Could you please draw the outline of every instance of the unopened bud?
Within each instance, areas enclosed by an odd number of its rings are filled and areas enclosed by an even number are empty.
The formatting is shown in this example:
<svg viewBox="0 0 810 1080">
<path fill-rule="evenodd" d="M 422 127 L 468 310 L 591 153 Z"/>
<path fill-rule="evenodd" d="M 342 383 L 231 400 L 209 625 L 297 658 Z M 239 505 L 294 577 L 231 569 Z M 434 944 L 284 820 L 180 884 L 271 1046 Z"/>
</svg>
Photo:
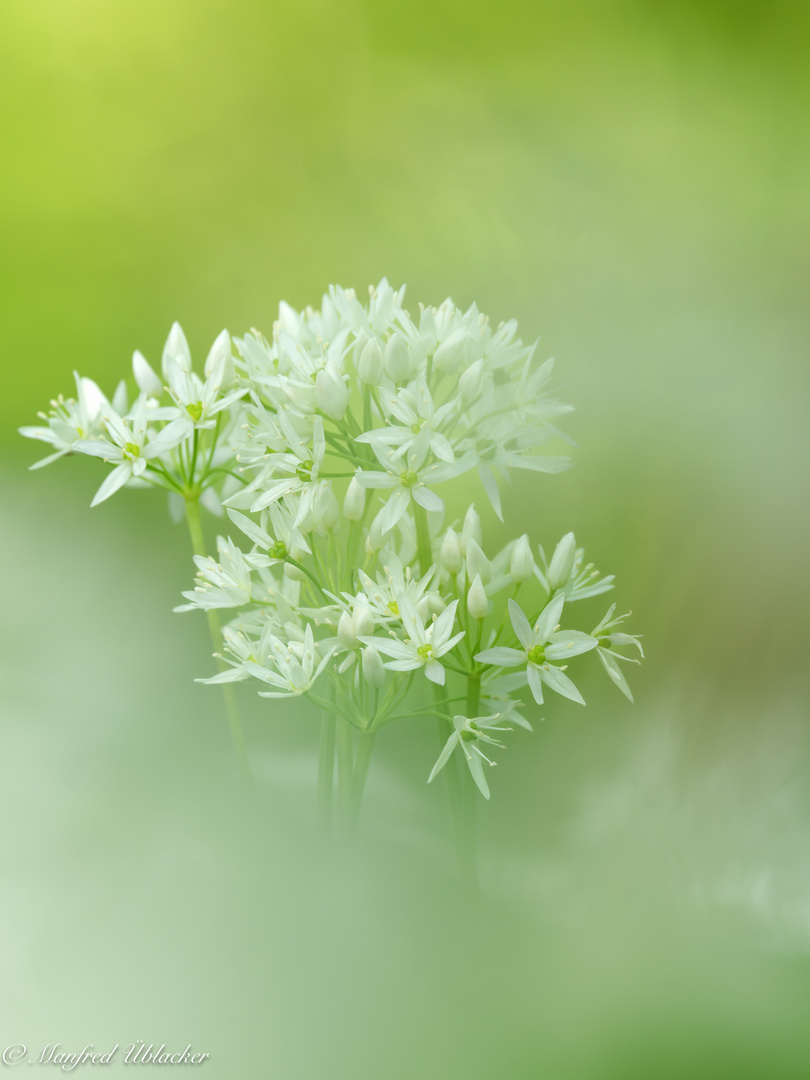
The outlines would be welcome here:
<svg viewBox="0 0 810 1080">
<path fill-rule="evenodd" d="M 336 421 L 343 420 L 349 401 L 349 391 L 339 372 L 334 367 L 327 367 L 320 370 L 317 375 L 315 384 L 317 405 L 327 416 Z"/>
<path fill-rule="evenodd" d="M 366 490 L 352 477 L 345 495 L 343 507 L 343 513 L 347 520 L 352 521 L 357 521 L 361 519 L 365 510 L 366 496 Z"/>
<path fill-rule="evenodd" d="M 383 353 L 377 338 L 371 338 L 365 346 L 360 356 L 358 371 L 361 381 L 370 385 L 379 386 L 383 375 Z"/>
<path fill-rule="evenodd" d="M 492 574 L 492 570 L 490 562 L 476 540 L 470 538 L 466 547 L 466 565 L 468 578 L 472 581 L 476 576 L 480 576 L 481 580 L 486 584 L 491 580 Z"/>
<path fill-rule="evenodd" d="M 384 357 L 384 367 L 386 375 L 395 383 L 403 381 L 407 376 L 410 365 L 408 346 L 400 333 L 394 333 L 386 345 Z"/>
<path fill-rule="evenodd" d="M 441 547 L 439 556 L 439 560 L 442 567 L 450 573 L 455 574 L 459 572 L 463 564 L 463 558 L 460 541 L 458 535 L 453 528 L 449 528 L 445 534 Z"/>
<path fill-rule="evenodd" d="M 328 481 L 324 481 L 318 485 L 311 516 L 313 526 L 319 534 L 324 535 L 334 528 L 339 518 L 339 507 L 336 498 Z"/>
<path fill-rule="evenodd" d="M 459 326 L 442 342 L 434 352 L 433 361 L 437 370 L 444 372 L 452 371 L 457 368 L 462 359 L 467 340 L 467 332 Z"/>
<path fill-rule="evenodd" d="M 235 373 L 231 351 L 231 340 L 227 330 L 223 330 L 214 341 L 204 365 L 204 375 L 209 379 L 215 371 L 219 373 L 219 381 L 218 385 L 220 390 L 228 389 L 234 381 Z"/>
<path fill-rule="evenodd" d="M 382 687 L 385 681 L 385 669 L 379 653 L 373 645 L 369 645 L 363 650 L 362 657 L 362 668 L 364 677 L 369 684 L 377 688 Z"/>
<path fill-rule="evenodd" d="M 528 536 L 524 534 L 513 545 L 510 557 L 510 576 L 514 582 L 524 582 L 531 577 L 534 567 L 534 561 Z"/>
<path fill-rule="evenodd" d="M 466 547 L 469 540 L 473 539 L 480 544 L 482 538 L 482 534 L 480 518 L 473 505 L 471 505 L 466 513 L 462 529 L 462 536 L 461 538 L 462 550 L 466 551 Z"/>
<path fill-rule="evenodd" d="M 366 600 L 361 600 L 355 605 L 352 615 L 352 620 L 354 633 L 356 637 L 367 636 L 371 636 L 374 631 L 374 621 L 369 604 Z"/>
<path fill-rule="evenodd" d="M 366 539 L 366 551 L 372 554 L 380 550 L 383 546 L 387 533 L 383 533 L 381 522 L 381 517 L 386 507 L 384 507 L 375 517 L 370 525 L 368 535 Z"/>
<path fill-rule="evenodd" d="M 467 608 L 470 615 L 476 619 L 482 619 L 487 615 L 488 609 L 488 600 L 481 576 L 477 573 L 467 593 Z"/>
<path fill-rule="evenodd" d="M 482 359 L 479 359 L 464 371 L 460 377 L 458 382 L 458 386 L 463 403 L 471 402 L 476 399 L 480 393 L 483 383 L 484 367 Z"/>
<path fill-rule="evenodd" d="M 551 560 L 548 571 L 548 581 L 550 589 L 554 591 L 564 586 L 570 578 L 574 563 L 576 547 L 574 533 L 569 531 L 558 543 Z"/>
<path fill-rule="evenodd" d="M 133 353 L 132 365 L 134 377 L 139 390 L 151 397 L 159 398 L 163 391 L 163 384 L 139 350 Z"/>
<path fill-rule="evenodd" d="M 353 650 L 357 648 L 359 643 L 354 631 L 353 619 L 349 613 L 344 611 L 340 617 L 337 630 L 337 637 L 342 647 L 348 650 Z"/>
</svg>

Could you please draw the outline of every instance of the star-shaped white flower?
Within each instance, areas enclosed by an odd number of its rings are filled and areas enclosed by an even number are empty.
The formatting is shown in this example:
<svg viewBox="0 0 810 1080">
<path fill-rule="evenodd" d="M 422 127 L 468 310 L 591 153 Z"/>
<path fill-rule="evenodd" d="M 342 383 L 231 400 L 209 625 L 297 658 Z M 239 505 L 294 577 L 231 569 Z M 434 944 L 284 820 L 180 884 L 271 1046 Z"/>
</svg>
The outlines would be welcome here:
<svg viewBox="0 0 810 1080">
<path fill-rule="evenodd" d="M 537 703 L 543 704 L 542 683 L 546 683 L 550 688 L 574 701 L 584 704 L 583 698 L 571 680 L 564 673 L 564 669 L 550 664 L 550 660 L 563 660 L 595 648 L 598 643 L 595 637 L 578 631 L 560 630 L 559 622 L 565 599 L 564 594 L 559 594 L 548 603 L 532 627 L 519 605 L 513 600 L 509 599 L 509 613 L 513 628 L 523 649 L 495 647 L 476 654 L 475 659 L 482 663 L 511 667 L 526 664 L 527 677 L 530 688 Z"/>
<path fill-rule="evenodd" d="M 464 635 L 464 630 L 452 636 L 458 600 L 454 600 L 443 612 L 425 627 L 414 606 L 405 594 L 400 594 L 397 599 L 398 611 L 408 640 L 403 641 L 394 637 L 390 639 L 362 636 L 358 639 L 367 645 L 373 645 L 380 652 L 393 658 L 384 664 L 387 669 L 397 671 L 407 671 L 423 668 L 427 679 L 439 685 L 445 685 L 446 672 L 439 659 L 453 648 Z"/>
<path fill-rule="evenodd" d="M 448 739 L 428 778 L 429 784 L 446 764 L 455 748 L 460 746 L 473 779 L 485 799 L 490 799 L 490 791 L 484 774 L 483 761 L 490 766 L 496 765 L 481 749 L 479 744 L 483 743 L 502 748 L 504 744 L 486 732 L 504 732 L 512 729 L 498 725 L 511 712 L 511 706 L 505 710 L 489 716 L 470 718 L 459 715 L 453 717 L 454 730 Z"/>
</svg>

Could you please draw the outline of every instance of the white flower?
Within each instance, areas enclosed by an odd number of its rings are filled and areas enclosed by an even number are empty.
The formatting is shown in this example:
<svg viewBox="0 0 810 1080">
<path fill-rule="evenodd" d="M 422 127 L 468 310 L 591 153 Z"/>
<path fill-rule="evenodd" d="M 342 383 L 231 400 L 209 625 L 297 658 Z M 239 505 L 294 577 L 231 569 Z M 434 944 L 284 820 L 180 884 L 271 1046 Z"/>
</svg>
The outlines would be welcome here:
<svg viewBox="0 0 810 1080">
<path fill-rule="evenodd" d="M 160 418 L 175 420 L 185 425 L 185 434 L 189 435 L 196 429 L 212 428 L 216 426 L 217 416 L 245 394 L 245 388 L 240 388 L 222 396 L 222 391 L 227 375 L 232 373 L 232 362 L 230 358 L 230 337 L 224 329 L 212 345 L 205 367 L 206 377 L 204 381 L 190 369 L 190 356 L 181 349 L 174 355 L 165 353 L 163 366 L 168 384 L 167 388 L 176 408 L 160 409 Z M 180 327 L 175 324 L 181 335 Z"/>
<path fill-rule="evenodd" d="M 51 414 L 48 418 L 41 414 L 48 422 L 48 426 L 26 426 L 18 429 L 22 436 L 50 443 L 56 451 L 32 465 L 30 469 L 38 469 L 79 448 L 77 444 L 81 441 L 99 435 L 101 430 L 102 407 L 109 404 L 106 398 L 95 382 L 74 372 L 77 395 L 76 399 L 65 399 L 61 396 L 53 401 Z M 123 403 L 124 412 L 127 406 Z"/>
<path fill-rule="evenodd" d="M 194 561 L 198 569 L 194 590 L 181 593 L 191 603 L 174 608 L 177 613 L 197 609 L 232 608 L 246 605 L 257 598 L 251 578 L 253 570 L 271 565 L 272 560 L 268 556 L 258 554 L 244 555 L 229 538 L 217 537 L 218 560 L 205 556 L 195 556 Z M 267 600 L 266 593 L 260 599 Z"/>
<path fill-rule="evenodd" d="M 369 443 L 379 456 L 378 449 L 385 453 L 387 447 L 396 447 L 395 456 L 399 457 L 413 448 L 418 455 L 425 442 L 437 459 L 452 463 L 455 459 L 453 448 L 440 429 L 456 409 L 454 399 L 436 409 L 423 373 L 416 382 L 413 390 L 402 388 L 395 392 L 381 390 L 380 400 L 389 418 L 393 416 L 400 424 L 391 424 L 389 419 L 389 426 L 367 432 L 357 437 L 356 442 Z"/>
<path fill-rule="evenodd" d="M 502 748 L 504 744 L 487 733 L 493 731 L 501 732 L 512 730 L 507 727 L 499 726 L 499 721 L 505 719 L 511 711 L 510 706 L 503 711 L 489 716 L 470 718 L 458 715 L 453 717 L 454 730 L 448 739 L 428 778 L 429 784 L 446 764 L 455 748 L 460 746 L 473 779 L 485 799 L 490 799 L 490 792 L 484 773 L 482 761 L 493 767 L 495 763 L 480 749 L 480 742 Z"/>
<path fill-rule="evenodd" d="M 259 696 L 270 698 L 295 697 L 306 693 L 317 679 L 330 659 L 331 651 L 327 650 L 322 658 L 314 641 L 311 626 L 307 624 L 302 641 L 285 642 L 272 634 L 268 634 L 265 641 L 266 657 L 263 663 L 246 662 L 245 667 L 249 673 L 277 689 L 270 691 L 259 691 Z"/>
<path fill-rule="evenodd" d="M 537 703 L 543 704 L 542 682 L 557 692 L 584 705 L 580 693 L 561 668 L 552 665 L 548 661 L 565 659 L 585 652 L 597 646 L 596 638 L 578 631 L 560 631 L 559 622 L 564 602 L 564 594 L 559 594 L 548 603 L 532 628 L 520 606 L 513 599 L 509 600 L 509 613 L 513 628 L 523 650 L 496 646 L 475 655 L 478 662 L 509 667 L 526 664 L 528 684 Z"/>
<path fill-rule="evenodd" d="M 408 640 L 359 637 L 364 644 L 373 646 L 379 651 L 394 658 L 384 664 L 389 670 L 402 671 L 414 670 L 422 667 L 429 680 L 442 686 L 445 682 L 445 670 L 439 661 L 464 635 L 464 630 L 451 637 L 458 600 L 454 601 L 425 628 L 414 606 L 404 594 L 400 594 L 397 601 L 398 611 Z"/>
<path fill-rule="evenodd" d="M 283 562 L 295 551 L 311 552 L 305 539 L 296 525 L 292 510 L 285 505 L 273 504 L 266 515 L 262 514 L 262 526 L 257 524 L 245 515 L 233 509 L 228 509 L 228 515 L 238 528 L 273 560 Z M 266 527 L 268 514 L 273 530 L 273 536 L 269 534 Z"/>
<path fill-rule="evenodd" d="M 297 434 L 285 412 L 281 411 L 277 419 L 286 437 L 289 452 L 272 454 L 268 464 L 258 478 L 234 499 L 229 500 L 230 504 L 240 503 L 259 492 L 250 505 L 251 512 L 255 512 L 293 494 L 302 494 L 296 524 L 300 524 L 312 512 L 316 491 L 315 486 L 326 450 L 326 446 L 323 423 L 320 417 L 316 417 L 313 426 L 311 445 Z M 290 475 L 274 478 L 277 471 Z"/>
<path fill-rule="evenodd" d="M 573 565 L 567 578 L 559 588 L 569 602 L 599 595 L 613 588 L 614 575 L 609 575 L 599 580 L 599 571 L 595 569 L 593 563 L 584 564 L 584 550 L 580 548 L 575 551 Z M 539 551 L 543 567 L 535 566 L 534 571 L 535 575 L 550 596 L 556 589 L 552 586 L 551 567 L 547 562 L 543 549 L 540 545 Z M 555 556 L 567 540 L 565 536 L 555 550 Z M 556 572 L 553 580 L 560 580 L 560 574 Z M 574 534 L 568 534 L 572 539 Z"/>
<path fill-rule="evenodd" d="M 422 619 L 426 618 L 431 609 L 431 595 L 427 590 L 434 576 L 435 568 L 431 567 L 421 578 L 414 578 L 410 566 L 404 566 L 398 556 L 389 551 L 383 557 L 382 573 L 378 572 L 376 583 L 362 570 L 358 571 L 363 592 L 357 598 L 357 602 L 363 601 L 369 606 L 373 619 L 389 621 L 400 617 L 398 601 L 400 596 L 404 595 Z M 436 599 L 439 594 L 433 594 Z"/>
<path fill-rule="evenodd" d="M 362 487 L 377 489 L 395 489 L 386 504 L 379 523 L 383 534 L 390 532 L 407 510 L 411 499 L 428 511 L 442 511 L 444 504 L 440 497 L 428 487 L 427 483 L 438 483 L 458 475 L 465 469 L 460 463 L 425 464 L 428 447 L 429 431 L 426 439 L 418 438 L 408 455 L 401 457 L 372 443 L 372 448 L 387 471 L 358 470 L 354 477 Z"/>
<path fill-rule="evenodd" d="M 643 650 L 638 636 L 631 635 L 615 630 L 630 613 L 613 618 L 616 606 L 612 604 L 604 617 L 592 632 L 593 637 L 598 640 L 597 654 L 605 669 L 614 683 L 629 700 L 633 702 L 633 696 L 618 663 L 619 660 L 639 664 L 640 660 L 626 656 L 616 651 L 616 647 L 635 646 L 643 659 Z"/>
<path fill-rule="evenodd" d="M 143 477 L 150 460 L 161 457 L 184 439 L 186 433 L 182 423 L 172 422 L 155 434 L 149 435 L 147 424 L 149 418 L 146 395 L 141 393 L 128 418 L 121 418 L 111 407 L 103 410 L 103 423 L 106 436 L 95 439 L 82 440 L 76 447 L 80 452 L 99 457 L 116 466 L 99 488 L 91 503 L 92 508 L 108 498 L 133 478 Z"/>
</svg>

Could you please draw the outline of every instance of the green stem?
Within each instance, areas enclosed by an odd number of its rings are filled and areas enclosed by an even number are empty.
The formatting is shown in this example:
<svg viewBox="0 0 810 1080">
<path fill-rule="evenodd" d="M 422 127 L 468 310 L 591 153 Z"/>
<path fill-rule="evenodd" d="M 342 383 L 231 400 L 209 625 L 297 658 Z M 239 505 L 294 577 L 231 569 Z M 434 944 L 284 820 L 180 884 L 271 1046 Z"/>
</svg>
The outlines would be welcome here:
<svg viewBox="0 0 810 1080">
<path fill-rule="evenodd" d="M 449 760 L 442 771 L 445 779 L 449 813 L 459 859 L 459 866 L 463 873 L 461 854 L 463 849 L 462 836 L 462 791 L 456 754 L 452 754 Z M 437 728 L 439 751 L 443 750 L 448 738 L 452 732 L 452 722 L 449 726 L 447 721 L 437 717 Z M 434 692 L 438 710 L 443 711 L 442 706 L 446 704 L 445 697 L 446 691 L 435 684 Z"/>
<path fill-rule="evenodd" d="M 318 776 L 318 805 L 317 812 L 319 828 L 327 835 L 331 832 L 332 824 L 333 792 L 335 757 L 335 717 L 326 712 L 322 718 Z"/>
<path fill-rule="evenodd" d="M 417 541 L 417 557 L 419 562 L 421 575 L 426 575 L 432 564 L 432 548 L 426 510 L 413 500 Z"/>
<path fill-rule="evenodd" d="M 477 891 L 478 885 L 476 863 L 476 788 L 469 770 L 465 767 L 462 778 L 460 866 L 463 880 L 470 888 Z M 467 693 L 466 712 L 468 719 L 476 717 L 479 711 L 481 683 L 481 673 L 469 675 L 467 682 Z"/>
<path fill-rule="evenodd" d="M 355 763 L 353 780 L 352 817 L 351 825 L 354 831 L 357 825 L 367 776 L 375 741 L 375 732 L 365 732 L 360 735 Z"/>
<path fill-rule="evenodd" d="M 222 688 L 231 739 L 241 779 L 249 791 L 254 791 L 253 782 L 238 708 L 232 683 L 222 683 Z M 194 554 L 200 556 L 207 555 L 200 517 L 198 497 L 186 497 L 186 513 Z M 222 637 L 218 613 L 213 609 L 209 609 L 206 614 L 214 653 L 218 654 L 221 647 Z M 217 661 L 220 672 L 227 666 L 219 657 Z"/>
<path fill-rule="evenodd" d="M 337 724 L 337 746 L 339 793 L 340 821 L 341 831 L 346 838 L 350 834 L 353 811 L 353 797 L 352 792 L 354 767 L 351 728 L 346 720 L 340 720 Z"/>
</svg>

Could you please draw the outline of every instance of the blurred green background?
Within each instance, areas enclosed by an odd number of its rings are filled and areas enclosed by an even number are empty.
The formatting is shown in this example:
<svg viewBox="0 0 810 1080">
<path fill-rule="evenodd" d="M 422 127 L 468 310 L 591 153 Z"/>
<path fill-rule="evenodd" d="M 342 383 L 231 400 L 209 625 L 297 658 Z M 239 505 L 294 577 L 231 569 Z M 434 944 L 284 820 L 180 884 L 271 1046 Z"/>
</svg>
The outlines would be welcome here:
<svg viewBox="0 0 810 1080">
<path fill-rule="evenodd" d="M 0 20 L 3 167 L 0 171 L 3 552 L 0 956 L 4 959 L 0 1043 L 105 1048 L 139 1038 L 210 1051 L 209 1077 L 520 1077 L 805 1077 L 810 1069 L 806 1016 L 810 981 L 810 766 L 807 705 L 808 387 L 810 204 L 808 5 L 798 0 L 587 0 L 485 3 L 296 0 L 4 0 Z M 25 472 L 42 450 L 15 435 L 57 392 L 70 392 L 74 367 L 112 391 L 137 347 L 154 361 L 175 318 L 201 359 L 218 330 L 270 329 L 280 298 L 304 307 L 335 281 L 362 290 L 382 276 L 408 285 L 408 301 L 476 303 L 496 320 L 518 316 L 525 341 L 540 337 L 539 356 L 555 355 L 562 397 L 578 406 L 566 427 L 579 443 L 571 473 L 513 485 L 505 500 L 507 528 L 485 517 L 491 537 L 528 532 L 548 546 L 571 527 L 597 565 L 618 575 L 617 600 L 645 635 L 646 666 L 630 673 L 637 704 L 631 708 L 598 671 L 583 686 L 589 709 L 558 700 L 534 736 L 513 735 L 480 815 L 482 902 L 455 886 L 441 790 L 423 787 L 435 751 L 430 727 L 385 731 L 370 779 L 358 850 L 341 864 L 313 840 L 316 717 L 243 694 L 261 808 L 243 804 L 214 692 L 191 682 L 211 669 L 204 621 L 170 612 L 191 574 L 186 538 L 152 499 L 133 491 L 89 511 L 100 476 L 92 461 L 64 461 L 40 474 Z"/>
</svg>

